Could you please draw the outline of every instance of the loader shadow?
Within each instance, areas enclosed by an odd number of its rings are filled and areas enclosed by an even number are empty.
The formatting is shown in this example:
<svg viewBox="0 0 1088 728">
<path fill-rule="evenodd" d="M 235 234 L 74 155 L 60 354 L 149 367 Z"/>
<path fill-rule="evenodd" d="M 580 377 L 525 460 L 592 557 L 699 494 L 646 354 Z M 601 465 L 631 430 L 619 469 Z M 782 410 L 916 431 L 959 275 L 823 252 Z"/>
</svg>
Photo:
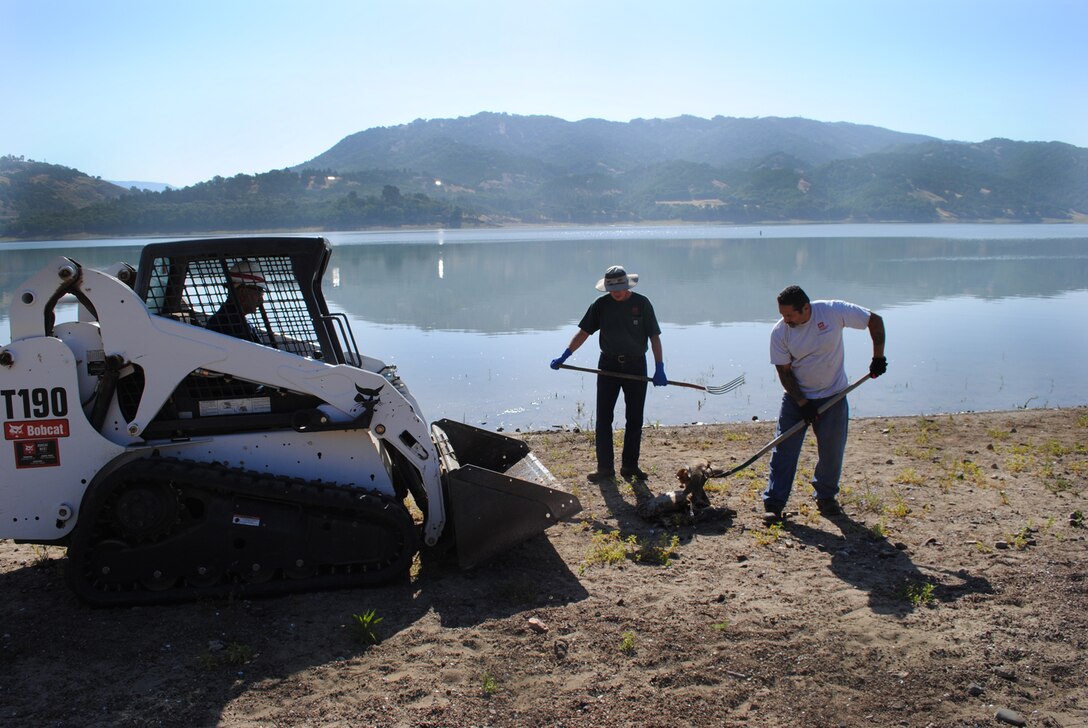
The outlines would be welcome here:
<svg viewBox="0 0 1088 728">
<path fill-rule="evenodd" d="M 371 670 L 389 654 L 361 639 L 355 617 L 371 610 L 381 619 L 373 628 L 383 644 L 397 637 L 395 652 L 440 650 L 455 661 L 466 652 L 464 630 L 518 615 L 533 616 L 533 610 L 576 602 L 589 596 L 544 534 L 536 536 L 470 572 L 448 563 L 424 568 L 412 579 L 381 587 L 305 593 L 248 600 L 213 600 L 139 608 L 96 608 L 82 604 L 63 582 L 64 558 L 8 569 L 0 573 L 0 623 L 0 694 L 4 695 L 4 714 L 22 725 L 159 725 L 174 726 L 215 725 L 263 686 L 298 683 L 300 692 L 308 674 L 336 672 L 350 664 L 354 670 Z"/>
<path fill-rule="evenodd" d="M 872 535 L 868 528 L 845 515 L 824 519 L 838 529 L 837 533 L 789 520 L 785 521 L 784 530 L 801 543 L 831 554 L 830 569 L 839 578 L 868 594 L 870 609 L 877 614 L 903 617 L 933 602 L 950 603 L 970 594 L 993 594 L 993 587 L 986 578 L 973 576 L 964 569 L 954 571 L 919 567 L 908 552 Z"/>
</svg>

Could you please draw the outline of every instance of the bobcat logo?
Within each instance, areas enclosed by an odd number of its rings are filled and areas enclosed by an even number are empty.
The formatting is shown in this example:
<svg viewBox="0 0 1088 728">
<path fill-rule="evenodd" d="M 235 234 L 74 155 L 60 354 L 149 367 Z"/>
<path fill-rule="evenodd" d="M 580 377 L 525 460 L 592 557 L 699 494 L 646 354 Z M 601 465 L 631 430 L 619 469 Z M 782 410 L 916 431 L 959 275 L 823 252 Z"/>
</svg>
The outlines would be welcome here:
<svg viewBox="0 0 1088 728">
<path fill-rule="evenodd" d="M 370 402 L 377 398 L 380 392 L 384 388 L 384 384 L 375 389 L 365 389 L 355 385 L 358 394 L 354 397 L 355 402 L 364 403 Z"/>
</svg>

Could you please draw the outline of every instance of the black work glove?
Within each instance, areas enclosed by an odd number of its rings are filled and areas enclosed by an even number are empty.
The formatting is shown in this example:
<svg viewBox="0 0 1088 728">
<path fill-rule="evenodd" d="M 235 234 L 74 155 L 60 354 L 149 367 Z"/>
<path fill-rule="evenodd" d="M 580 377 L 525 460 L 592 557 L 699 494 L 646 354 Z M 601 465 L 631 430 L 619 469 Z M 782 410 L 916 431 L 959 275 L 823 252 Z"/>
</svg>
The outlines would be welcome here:
<svg viewBox="0 0 1088 728">
<path fill-rule="evenodd" d="M 871 378 L 876 378 L 887 372 L 887 358 L 882 356 L 880 357 L 873 357 L 870 366 L 869 371 Z"/>
<path fill-rule="evenodd" d="M 809 425 L 813 425 L 817 420 L 819 415 L 817 405 L 811 401 L 807 401 L 805 405 L 801 406 L 801 412 L 805 422 Z"/>
</svg>

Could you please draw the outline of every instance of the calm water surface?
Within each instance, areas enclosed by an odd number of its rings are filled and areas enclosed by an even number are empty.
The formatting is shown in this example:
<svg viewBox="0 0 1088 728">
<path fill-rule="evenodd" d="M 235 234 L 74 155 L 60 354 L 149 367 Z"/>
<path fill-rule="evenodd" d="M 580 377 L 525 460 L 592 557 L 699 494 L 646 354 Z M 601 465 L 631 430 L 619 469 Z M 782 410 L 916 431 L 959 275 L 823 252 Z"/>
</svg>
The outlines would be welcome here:
<svg viewBox="0 0 1088 728">
<path fill-rule="evenodd" d="M 661 425 L 774 418 L 782 391 L 768 359 L 768 332 L 778 317 L 775 294 L 786 285 L 797 282 L 814 298 L 843 298 L 878 311 L 887 322 L 889 373 L 861 387 L 849 398 L 854 416 L 911 415 L 1088 404 L 1088 327 L 1081 312 L 1088 310 L 1088 225 L 830 225 L 826 226 L 565 228 L 496 230 L 328 233 L 335 249 L 324 291 L 332 308 L 350 317 L 357 340 L 366 353 L 396 365 L 431 420 L 446 417 L 508 430 L 592 424 L 595 377 L 547 367 L 568 342 L 586 308 L 599 293 L 592 287 L 608 265 L 621 264 L 642 276 L 637 290 L 652 299 L 662 325 L 667 374 L 671 379 L 706 384 L 722 384 L 743 373 L 747 384 L 729 395 L 715 397 L 682 387 L 650 388 L 646 418 Z M 56 254 L 66 254 L 91 267 L 122 260 L 135 263 L 146 238 L 102 241 L 0 244 L 0 343 L 9 341 L 7 313 L 17 286 Z M 853 380 L 866 371 L 872 348 L 865 330 L 846 332 L 847 374 Z M 567 362 L 575 366 L 596 367 L 596 336 Z"/>
</svg>

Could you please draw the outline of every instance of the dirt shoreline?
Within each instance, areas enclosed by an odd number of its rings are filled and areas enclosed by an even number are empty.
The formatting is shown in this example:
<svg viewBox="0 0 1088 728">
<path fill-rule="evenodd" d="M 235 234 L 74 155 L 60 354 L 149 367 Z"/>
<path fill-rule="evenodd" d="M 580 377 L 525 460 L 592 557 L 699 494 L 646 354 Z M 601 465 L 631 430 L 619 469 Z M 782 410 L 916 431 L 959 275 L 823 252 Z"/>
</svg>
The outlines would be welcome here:
<svg viewBox="0 0 1088 728">
<path fill-rule="evenodd" d="M 583 475 L 594 466 L 591 432 L 539 432 L 522 435 L 553 474 L 578 495 L 584 511 L 473 572 L 423 566 L 408 583 L 373 589 L 132 609 L 91 609 L 80 604 L 62 583 L 63 550 L 0 542 L 0 721 L 9 726 L 676 726 L 998 726 L 997 711 L 1014 711 L 1031 726 L 1088 726 L 1088 528 L 1088 408 L 1075 408 L 853 420 L 844 471 L 841 518 L 821 518 L 805 492 L 815 450 L 807 440 L 788 518 L 782 529 L 767 529 L 758 516 L 767 458 L 728 479 L 711 481 L 711 507 L 694 525 L 649 524 L 634 512 L 639 499 L 679 487 L 674 471 L 698 458 L 726 468 L 747 458 L 773 437 L 773 422 L 654 428 L 644 432 L 645 483 L 587 484 Z M 365 645 L 352 617 L 372 609 L 383 619 L 373 628 L 381 643 Z"/>
</svg>

